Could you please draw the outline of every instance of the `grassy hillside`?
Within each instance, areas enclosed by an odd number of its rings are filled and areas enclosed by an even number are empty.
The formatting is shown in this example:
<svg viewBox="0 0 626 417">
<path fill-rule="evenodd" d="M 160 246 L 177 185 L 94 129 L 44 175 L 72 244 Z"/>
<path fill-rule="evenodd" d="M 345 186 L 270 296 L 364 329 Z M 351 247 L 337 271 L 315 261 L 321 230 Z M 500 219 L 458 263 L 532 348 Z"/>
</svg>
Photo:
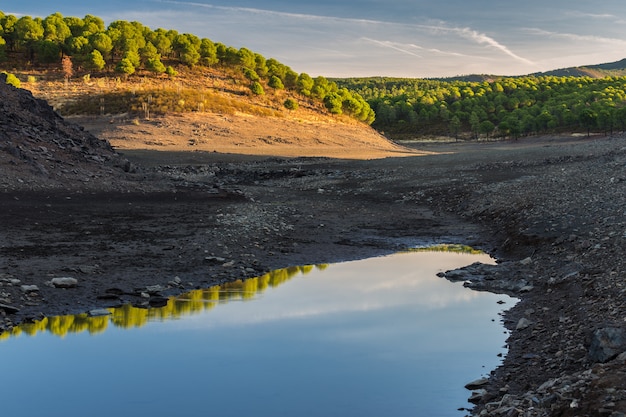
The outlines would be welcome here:
<svg viewBox="0 0 626 417">
<path fill-rule="evenodd" d="M 63 114 L 129 113 L 139 115 L 197 111 L 238 112 L 269 116 L 289 114 L 302 106 L 311 111 L 334 116 L 347 116 L 366 123 L 374 121 L 374 112 L 361 97 L 321 77 L 313 78 L 305 73 L 299 74 L 273 58 L 267 58 L 244 47 L 238 49 L 191 34 L 161 28 L 154 30 L 138 22 L 114 21 L 105 27 L 104 21 L 96 16 L 68 17 L 55 13 L 43 19 L 24 16 L 7 15 L 0 11 L 0 69 L 16 74 L 26 88 L 47 99 Z"/>
</svg>

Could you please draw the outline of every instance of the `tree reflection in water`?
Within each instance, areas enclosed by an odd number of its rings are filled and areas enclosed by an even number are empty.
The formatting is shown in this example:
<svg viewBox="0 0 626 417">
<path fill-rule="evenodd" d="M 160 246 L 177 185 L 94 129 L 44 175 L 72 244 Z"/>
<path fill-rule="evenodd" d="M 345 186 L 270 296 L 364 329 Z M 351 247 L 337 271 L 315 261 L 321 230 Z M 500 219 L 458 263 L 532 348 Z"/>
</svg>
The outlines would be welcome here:
<svg viewBox="0 0 626 417">
<path fill-rule="evenodd" d="M 48 332 L 57 336 L 63 337 L 70 333 L 83 333 L 96 334 L 104 332 L 110 323 L 116 327 L 123 328 L 141 327 L 151 321 L 162 321 L 171 320 L 213 309 L 216 305 L 233 300 L 250 300 L 270 287 L 277 287 L 293 278 L 299 274 L 307 274 L 315 268 L 322 270 L 328 266 L 323 264 L 287 268 L 276 270 L 261 276 L 227 283 L 206 289 L 192 291 L 169 299 L 165 307 L 145 309 L 126 305 L 116 308 L 109 308 L 111 315 L 93 317 L 86 313 L 74 315 L 47 317 L 40 321 L 25 323 L 15 327 L 10 331 L 0 334 L 0 341 L 25 334 L 32 337 L 41 332 Z"/>
<path fill-rule="evenodd" d="M 299 274 L 307 274 L 315 268 L 322 270 L 328 268 L 327 264 L 292 267 L 276 270 L 261 276 L 244 280 L 240 280 L 201 290 L 195 290 L 179 296 L 170 298 L 166 306 L 159 308 L 138 308 L 131 305 L 107 309 L 111 312 L 110 316 L 91 317 L 86 313 L 74 315 L 47 317 L 40 321 L 22 324 L 0 335 L 0 340 L 4 340 L 24 334 L 33 336 L 41 332 L 48 332 L 62 338 L 69 333 L 77 333 L 88 332 L 92 334 L 97 334 L 105 331 L 110 323 L 119 328 L 126 328 L 141 327 L 151 321 L 159 321 L 174 320 L 183 316 L 190 315 L 213 309 L 216 305 L 233 300 L 249 300 L 262 293 L 269 287 L 277 287 L 293 278 Z M 474 254 L 480 254 L 484 252 L 462 245 L 440 245 L 428 247 L 410 249 L 405 252 L 444 252 Z"/>
</svg>

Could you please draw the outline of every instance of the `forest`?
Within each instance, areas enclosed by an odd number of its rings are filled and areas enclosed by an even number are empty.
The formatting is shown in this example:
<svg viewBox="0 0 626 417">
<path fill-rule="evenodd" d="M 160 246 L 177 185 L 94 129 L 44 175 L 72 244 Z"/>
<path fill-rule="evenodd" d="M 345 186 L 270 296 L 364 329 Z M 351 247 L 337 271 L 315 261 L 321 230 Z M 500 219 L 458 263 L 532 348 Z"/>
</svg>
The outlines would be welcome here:
<svg viewBox="0 0 626 417">
<path fill-rule="evenodd" d="M 180 70 L 199 80 L 207 79 L 206 72 L 218 69 L 239 86 L 245 86 L 249 97 L 280 97 L 280 107 L 295 111 L 301 103 L 311 103 L 333 115 L 345 115 L 367 123 L 391 138 L 442 136 L 466 139 L 491 138 L 516 138 L 529 135 L 568 132 L 605 133 L 626 129 L 626 78 L 613 71 L 602 77 L 540 74 L 520 77 L 487 76 L 450 79 L 409 79 L 380 77 L 336 79 L 300 74 L 273 58 L 267 58 L 244 47 L 236 48 L 191 34 L 158 28 L 153 30 L 139 22 L 113 21 L 107 27 L 101 18 L 89 14 L 83 18 L 62 16 L 59 12 L 43 18 L 27 16 L 18 17 L 0 12 L 0 68 L 39 67 L 62 72 L 67 80 L 78 75 L 103 82 L 99 86 L 114 84 L 110 92 L 99 97 L 89 94 L 69 102 L 60 110 L 68 114 L 83 112 L 95 114 L 103 111 L 140 113 L 150 106 L 154 113 L 233 109 L 238 106 L 237 99 L 227 101 L 210 90 L 192 85 L 182 92 L 180 87 L 165 89 L 163 80 L 175 79 Z M 134 77 L 143 82 L 148 76 L 161 83 L 161 87 L 142 92 L 133 87 L 121 92 L 119 79 L 128 80 Z M 259 115 L 274 115 L 263 106 L 248 106 L 247 111 Z M 7 82 L 18 85 L 21 81 L 10 73 Z M 114 75 L 117 82 L 106 84 L 103 80 Z"/>
<path fill-rule="evenodd" d="M 94 77 L 114 73 L 126 79 L 133 76 L 176 77 L 178 68 L 220 68 L 249 84 L 250 94 L 259 96 L 282 90 L 287 90 L 306 100 L 319 101 L 330 114 L 344 114 L 367 123 L 373 122 L 375 115 L 365 100 L 358 95 L 336 84 L 321 76 L 314 78 L 305 73 L 296 73 L 289 67 L 272 58 L 267 58 L 244 47 L 238 49 L 194 35 L 160 28 L 153 30 L 139 22 L 113 21 L 107 27 L 101 18 L 91 15 L 82 18 L 65 16 L 55 13 L 44 18 L 6 14 L 0 11 L 0 66 L 11 68 L 18 66 L 38 66 L 50 68 L 61 68 L 67 80 L 78 73 Z M 297 100 L 289 98 L 284 103 L 285 108 L 294 110 L 299 106 Z"/>
<path fill-rule="evenodd" d="M 469 139 L 496 137 L 509 137 L 516 138 L 527 135 L 566 132 L 602 133 L 609 134 L 618 129 L 623 131 L 626 127 L 626 76 L 609 76 L 601 78 L 544 75 L 546 76 L 498 77 L 482 81 L 376 78 L 334 80 L 339 86 L 350 89 L 366 99 L 377 116 L 372 126 L 392 136 L 446 136 Z"/>
</svg>

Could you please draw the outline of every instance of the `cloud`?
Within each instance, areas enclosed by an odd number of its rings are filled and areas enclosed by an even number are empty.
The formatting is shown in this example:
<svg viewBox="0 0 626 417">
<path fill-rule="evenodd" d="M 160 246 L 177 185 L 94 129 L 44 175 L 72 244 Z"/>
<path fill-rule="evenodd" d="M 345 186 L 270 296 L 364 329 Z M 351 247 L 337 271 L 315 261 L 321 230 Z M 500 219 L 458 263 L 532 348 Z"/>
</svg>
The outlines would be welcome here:
<svg viewBox="0 0 626 417">
<path fill-rule="evenodd" d="M 423 58 L 423 56 L 413 51 L 414 50 L 443 55 L 458 57 L 467 57 L 468 55 L 463 54 L 456 52 L 450 52 L 435 48 L 426 48 L 415 44 L 409 43 L 411 44 L 388 41 L 383 41 L 370 38 L 366 37 L 362 37 L 361 40 L 386 48 L 398 51 L 416 57 Z"/>
<path fill-rule="evenodd" d="M 618 19 L 618 17 L 612 14 L 599 14 L 589 13 L 577 11 L 567 11 L 566 15 L 574 17 L 586 18 L 601 19 Z"/>
<path fill-rule="evenodd" d="M 531 34 L 548 37 L 554 37 L 558 38 L 565 39 L 577 42 L 583 42 L 590 43 L 588 42 L 599 43 L 607 43 L 614 44 L 622 46 L 626 45 L 626 40 L 617 38 L 604 37 L 600 36 L 592 35 L 582 35 L 571 33 L 562 33 L 547 31 L 542 29 L 534 28 L 526 28 L 525 31 Z"/>
<path fill-rule="evenodd" d="M 414 56 L 419 58 L 423 58 L 422 56 L 416 53 L 411 51 L 410 49 L 423 49 L 416 45 L 408 44 L 402 44 L 389 41 L 381 41 L 365 37 L 360 39 L 370 43 L 404 53 L 408 55 Z"/>
<path fill-rule="evenodd" d="M 534 67 L 535 63 L 516 54 L 507 47 L 499 42 L 483 33 L 478 32 L 469 28 L 465 28 L 461 29 L 454 29 L 463 37 L 472 40 L 480 44 L 485 44 L 502 52 L 518 61 L 528 65 L 533 65 Z"/>
</svg>

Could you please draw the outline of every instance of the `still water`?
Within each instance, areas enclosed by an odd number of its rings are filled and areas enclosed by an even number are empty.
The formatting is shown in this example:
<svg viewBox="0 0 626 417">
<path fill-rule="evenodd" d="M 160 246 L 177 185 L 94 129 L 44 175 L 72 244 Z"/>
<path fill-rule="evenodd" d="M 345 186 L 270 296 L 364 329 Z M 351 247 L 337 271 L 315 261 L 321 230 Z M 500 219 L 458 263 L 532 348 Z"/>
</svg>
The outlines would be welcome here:
<svg viewBox="0 0 626 417">
<path fill-rule="evenodd" d="M 369 417 L 464 416 L 457 408 L 470 407 L 464 384 L 489 373 L 499 362 L 506 336 L 498 315 L 503 307 L 510 308 L 516 301 L 508 297 L 472 291 L 435 276 L 437 272 L 477 262 L 493 262 L 487 255 L 440 252 L 415 252 L 338 264 L 284 269 L 248 281 L 192 292 L 169 302 L 163 309 L 120 308 L 103 317 L 74 316 L 52 317 L 0 336 L 0 394 L 3 416 L 200 416 L 350 416 Z"/>
</svg>

